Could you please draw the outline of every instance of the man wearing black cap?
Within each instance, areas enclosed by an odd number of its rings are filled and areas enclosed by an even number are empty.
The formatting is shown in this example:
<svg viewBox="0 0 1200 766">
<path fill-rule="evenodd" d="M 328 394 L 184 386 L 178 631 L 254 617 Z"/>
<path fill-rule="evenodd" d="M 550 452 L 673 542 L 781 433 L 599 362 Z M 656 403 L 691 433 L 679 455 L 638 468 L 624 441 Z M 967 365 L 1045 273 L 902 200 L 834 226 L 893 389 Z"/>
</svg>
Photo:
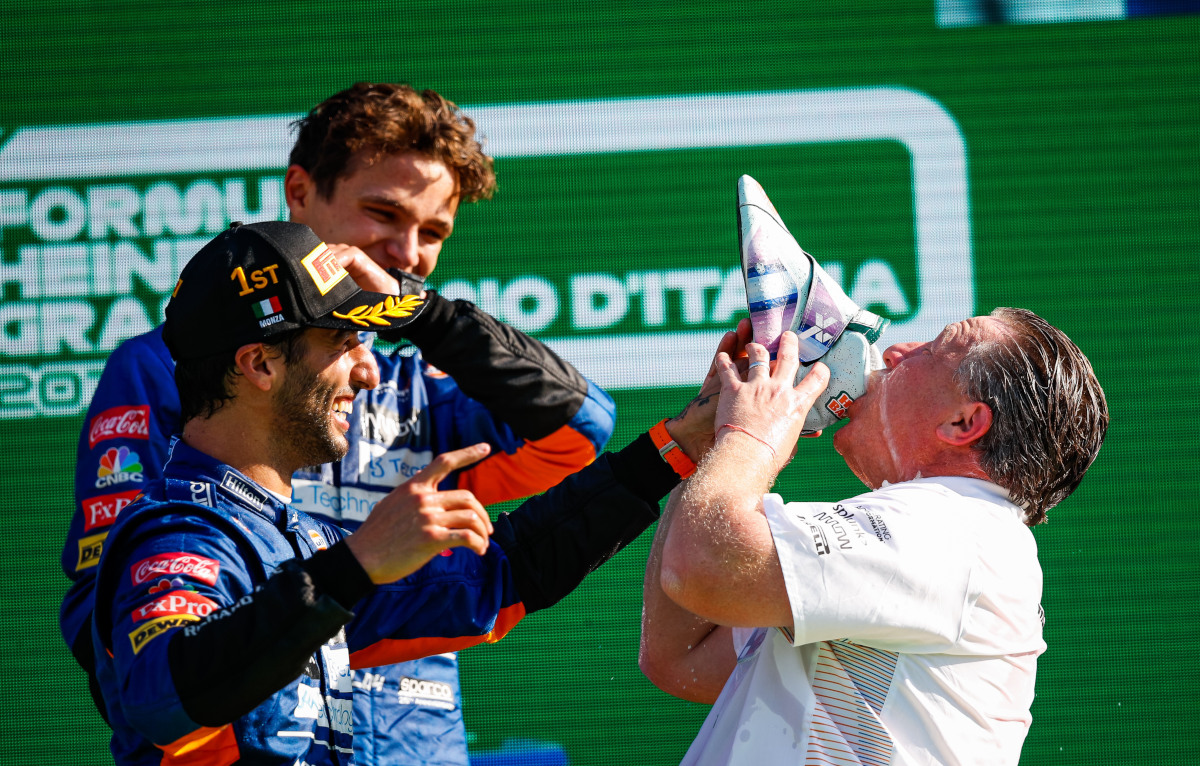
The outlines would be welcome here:
<svg viewBox="0 0 1200 766">
<path fill-rule="evenodd" d="M 487 455 L 487 444 L 445 453 L 380 501 L 353 535 L 288 506 L 293 471 L 304 465 L 335 460 L 347 451 L 345 415 L 356 392 L 379 382 L 376 364 L 358 331 L 401 327 L 422 311 L 421 298 L 360 291 L 323 243 L 304 225 L 276 222 L 233 227 L 205 246 L 184 270 L 166 312 L 164 337 L 176 360 L 185 425 L 159 480 L 113 524 L 97 574 L 93 637 L 102 695 L 113 731 L 112 751 L 117 764 L 157 764 L 178 756 L 199 763 L 349 763 L 353 760 L 352 665 L 377 665 L 500 639 L 523 615 L 553 604 L 656 519 L 659 502 L 711 435 L 711 413 L 692 406 L 657 437 L 644 435 L 491 524 L 478 500 L 467 490 L 437 491 L 440 478 Z M 438 555 L 463 546 L 478 555 Z"/>
<path fill-rule="evenodd" d="M 616 407 L 607 394 L 540 342 L 496 320 L 466 300 L 450 300 L 420 287 L 436 266 L 461 205 L 491 197 L 497 181 L 471 120 L 437 93 L 394 84 L 359 83 L 325 99 L 295 124 L 296 135 L 283 188 L 290 219 L 313 229 L 360 287 L 389 294 L 423 294 L 419 320 L 382 336 L 400 347 L 374 349 L 381 384 L 358 395 L 349 414 L 348 451 L 339 462 L 304 467 L 292 478 L 293 506 L 353 532 L 379 500 L 441 453 L 484 441 L 493 449 L 484 459 L 451 472 L 439 485 L 443 489 L 470 489 L 485 506 L 538 494 L 597 458 L 613 430 Z M 63 600 L 59 622 L 66 642 L 94 685 L 90 627 L 95 569 L 111 526 L 144 485 L 160 477 L 171 443 L 183 424 L 174 370 L 160 327 L 125 341 L 110 355 L 85 417 L 76 458 L 76 506 L 62 552 L 62 569 L 73 583 Z M 468 766 L 467 735 L 462 716 L 456 653 L 448 651 L 382 669 L 360 668 L 354 677 L 359 766 Z M 262 322 L 278 319 L 261 291 L 273 279 L 272 271 L 253 269 L 231 276 L 248 298 L 258 296 Z"/>
</svg>

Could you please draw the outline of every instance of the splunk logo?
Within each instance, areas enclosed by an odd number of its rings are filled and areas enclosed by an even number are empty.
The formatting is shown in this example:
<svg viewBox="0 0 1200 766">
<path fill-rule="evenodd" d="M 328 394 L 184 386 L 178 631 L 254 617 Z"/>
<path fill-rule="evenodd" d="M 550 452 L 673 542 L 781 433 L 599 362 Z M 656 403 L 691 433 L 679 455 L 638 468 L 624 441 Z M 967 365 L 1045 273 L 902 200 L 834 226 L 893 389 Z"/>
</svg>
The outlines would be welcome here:
<svg viewBox="0 0 1200 766">
<path fill-rule="evenodd" d="M 103 488 L 131 481 L 141 482 L 145 479 L 142 473 L 143 468 L 138 454 L 125 447 L 109 448 L 101 457 L 95 484 L 96 488 Z"/>
<path fill-rule="evenodd" d="M 0 149 L 0 419 L 78 414 L 90 401 L 101 357 L 125 339 L 155 325 L 181 266 L 199 246 L 234 220 L 254 221 L 285 217 L 281 180 L 291 142 L 288 126 L 294 114 L 269 117 L 18 129 Z M 496 158 L 541 158 L 747 147 L 891 141 L 902 146 L 910 159 L 909 176 L 880 180 L 912 193 L 914 252 L 865 261 L 844 275 L 822 256 L 822 263 L 860 304 L 878 306 L 894 320 L 882 342 L 924 340 L 975 311 L 965 154 L 961 132 L 945 108 L 921 93 L 896 88 L 863 88 L 466 107 Z M 703 376 L 718 340 L 744 303 L 739 273 L 728 265 L 681 269 L 619 268 L 585 259 L 553 269 L 555 280 L 527 273 L 488 274 L 442 285 L 448 295 L 466 297 L 525 331 L 551 335 L 543 339 L 600 385 L 614 389 L 696 384 Z M 667 213 L 649 208 L 636 225 L 654 225 Z M 902 288 L 896 273 L 915 274 L 913 285 Z M 571 205 L 575 214 L 588 215 L 588 200 Z"/>
</svg>

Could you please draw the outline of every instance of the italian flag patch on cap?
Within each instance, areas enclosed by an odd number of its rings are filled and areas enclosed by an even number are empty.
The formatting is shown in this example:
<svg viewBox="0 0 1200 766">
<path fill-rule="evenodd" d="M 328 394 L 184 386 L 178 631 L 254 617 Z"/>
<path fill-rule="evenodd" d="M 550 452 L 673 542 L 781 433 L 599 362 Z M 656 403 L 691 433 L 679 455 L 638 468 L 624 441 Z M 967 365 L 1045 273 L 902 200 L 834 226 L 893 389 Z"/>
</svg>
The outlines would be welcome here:
<svg viewBox="0 0 1200 766">
<path fill-rule="evenodd" d="M 274 296 L 253 304 L 253 309 L 257 317 L 261 319 L 280 312 L 281 310 L 281 305 L 277 297 Z"/>
</svg>

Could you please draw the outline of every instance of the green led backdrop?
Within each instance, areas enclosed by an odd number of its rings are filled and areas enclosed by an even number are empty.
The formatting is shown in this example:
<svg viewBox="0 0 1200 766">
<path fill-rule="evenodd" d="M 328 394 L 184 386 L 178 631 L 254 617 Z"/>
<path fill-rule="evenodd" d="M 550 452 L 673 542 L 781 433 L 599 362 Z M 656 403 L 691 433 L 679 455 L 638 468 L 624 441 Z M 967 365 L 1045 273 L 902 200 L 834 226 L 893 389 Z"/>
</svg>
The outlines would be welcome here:
<svg viewBox="0 0 1200 766">
<path fill-rule="evenodd" d="M 57 563 L 71 508 L 74 447 L 91 386 L 114 344 L 154 324 L 181 263 L 229 221 L 279 217 L 288 120 L 354 80 L 410 81 L 468 106 L 497 158 L 500 190 L 495 200 L 463 208 L 432 283 L 548 341 L 613 393 L 620 409 L 614 447 L 683 405 L 720 333 L 742 315 L 733 200 L 736 178 L 746 172 L 760 180 L 791 229 L 860 302 L 894 319 L 889 341 L 930 337 L 947 322 L 1003 304 L 1030 307 L 1065 329 L 1089 355 L 1108 394 L 1114 420 L 1107 444 L 1085 485 L 1036 532 L 1046 577 L 1047 641 L 1023 764 L 1192 763 L 1199 761 L 1196 605 L 1200 600 L 1195 361 L 1191 334 L 1200 283 L 1200 15 L 1141 17 L 1108 2 L 1056 22 L 989 24 L 946 3 L 868 3 L 840 13 L 827 4 L 736 2 L 581 4 L 529 3 L 212 3 L 123 3 L 117 11 L 82 3 L 0 4 L 5 22 L 0 101 L 0 505 L 10 533 L 0 572 L 5 731 L 0 764 L 108 763 L 104 730 L 56 628 L 57 604 L 67 585 Z M 463 652 L 464 709 L 473 749 L 492 752 L 516 737 L 561 746 L 573 764 L 675 764 L 703 719 L 705 708 L 660 694 L 639 674 L 636 658 L 645 536 L 555 609 L 529 618 L 500 644 Z M 860 491 L 826 439 L 806 443 L 778 487 L 785 497 L 832 500 Z"/>
</svg>

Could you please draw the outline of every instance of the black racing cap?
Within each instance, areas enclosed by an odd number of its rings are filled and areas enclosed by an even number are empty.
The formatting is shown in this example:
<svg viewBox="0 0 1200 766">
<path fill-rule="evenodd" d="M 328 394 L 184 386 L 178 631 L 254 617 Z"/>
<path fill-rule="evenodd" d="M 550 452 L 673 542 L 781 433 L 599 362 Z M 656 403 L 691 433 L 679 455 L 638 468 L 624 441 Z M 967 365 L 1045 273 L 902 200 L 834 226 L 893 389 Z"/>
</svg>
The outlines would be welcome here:
<svg viewBox="0 0 1200 766">
<path fill-rule="evenodd" d="M 307 225 L 275 221 L 245 225 L 237 222 L 201 248 L 185 266 L 165 311 L 164 340 L 174 359 L 196 359 L 235 349 L 248 343 L 267 342 L 288 331 L 306 327 L 367 331 L 389 330 L 405 326 L 415 319 L 424 304 L 419 295 L 393 296 L 361 290 L 326 245 Z"/>
</svg>

